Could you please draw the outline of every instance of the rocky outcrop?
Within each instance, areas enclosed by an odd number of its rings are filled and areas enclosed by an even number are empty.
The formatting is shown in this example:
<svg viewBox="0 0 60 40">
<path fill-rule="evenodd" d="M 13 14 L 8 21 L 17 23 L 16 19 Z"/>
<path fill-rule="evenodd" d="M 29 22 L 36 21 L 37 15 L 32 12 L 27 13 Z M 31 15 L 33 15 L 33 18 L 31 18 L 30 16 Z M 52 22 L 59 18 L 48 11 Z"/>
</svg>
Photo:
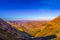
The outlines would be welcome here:
<svg viewBox="0 0 60 40">
<path fill-rule="evenodd" d="M 30 37 L 28 34 L 15 28 L 13 27 L 9 24 L 0 18 L 0 39 L 3 40 L 23 40 L 31 38 Z"/>
</svg>

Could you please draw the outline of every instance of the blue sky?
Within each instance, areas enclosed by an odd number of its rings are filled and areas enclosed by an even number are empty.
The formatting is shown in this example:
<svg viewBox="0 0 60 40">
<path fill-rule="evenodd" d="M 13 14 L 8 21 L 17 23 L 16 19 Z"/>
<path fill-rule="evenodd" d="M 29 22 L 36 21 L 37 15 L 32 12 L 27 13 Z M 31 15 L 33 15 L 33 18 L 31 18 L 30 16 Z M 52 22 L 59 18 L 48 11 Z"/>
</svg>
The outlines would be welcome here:
<svg viewBox="0 0 60 40">
<path fill-rule="evenodd" d="M 9 20 L 21 20 L 19 19 L 26 20 L 48 20 L 49 18 L 49 20 L 54 18 L 59 15 L 60 15 L 60 0 L 0 0 L 0 18 L 6 19 Z"/>
</svg>

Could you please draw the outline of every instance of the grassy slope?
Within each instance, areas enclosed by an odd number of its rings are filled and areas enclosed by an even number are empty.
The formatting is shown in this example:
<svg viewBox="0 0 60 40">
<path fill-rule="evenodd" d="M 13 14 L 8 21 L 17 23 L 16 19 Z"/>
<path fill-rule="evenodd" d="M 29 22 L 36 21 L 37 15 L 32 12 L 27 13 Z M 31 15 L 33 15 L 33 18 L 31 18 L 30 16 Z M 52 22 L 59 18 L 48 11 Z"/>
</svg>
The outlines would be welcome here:
<svg viewBox="0 0 60 40">
<path fill-rule="evenodd" d="M 55 34 L 56 36 L 57 34 L 57 38 L 53 40 L 59 39 L 60 37 L 60 16 L 58 16 L 58 17 L 47 24 L 46 23 L 45 28 L 35 35 L 35 37 L 47 36 Z"/>
<path fill-rule="evenodd" d="M 45 25 L 44 24 L 44 28 L 42 30 L 37 28 L 32 31 L 28 32 L 29 31 L 25 31 L 27 32 L 31 35 L 35 37 L 40 37 L 44 36 L 57 35 L 57 38 L 56 38 L 52 40 L 56 40 L 60 38 L 60 16 L 59 16 L 53 20 L 49 22 Z M 22 28 L 17 28 L 20 29 Z M 15 26 L 16 26 L 16 25 L 15 24 Z"/>
</svg>

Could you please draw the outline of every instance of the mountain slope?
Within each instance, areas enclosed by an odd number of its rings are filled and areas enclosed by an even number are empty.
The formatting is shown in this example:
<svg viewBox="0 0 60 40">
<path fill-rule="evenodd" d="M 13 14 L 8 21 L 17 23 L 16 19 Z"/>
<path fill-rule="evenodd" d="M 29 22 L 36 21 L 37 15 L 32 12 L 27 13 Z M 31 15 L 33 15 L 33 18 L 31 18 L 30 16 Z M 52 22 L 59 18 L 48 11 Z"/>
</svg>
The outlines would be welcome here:
<svg viewBox="0 0 60 40">
<path fill-rule="evenodd" d="M 26 32 L 32 36 L 35 36 L 36 34 L 37 33 L 41 31 L 39 30 L 43 30 L 40 28 L 44 28 L 43 25 L 44 25 L 49 21 L 45 20 L 42 20 L 44 21 L 28 21 L 24 22 L 18 21 L 8 21 L 7 23 L 13 26 L 19 30 L 22 31 Z"/>
<path fill-rule="evenodd" d="M 13 21 L 8 21 L 7 23 L 14 27 L 15 28 L 21 31 L 25 31 L 24 30 L 19 24 L 21 23 L 17 23 Z M 18 25 L 17 26 L 17 24 L 18 24 Z"/>
<path fill-rule="evenodd" d="M 15 28 L 13 27 L 9 24 L 0 18 L 0 40 L 28 40 L 30 37 L 28 34 Z"/>
<path fill-rule="evenodd" d="M 57 35 L 57 37 L 60 37 L 60 16 L 57 17 L 53 20 L 49 22 L 44 26 L 46 27 L 34 36 L 36 37 L 47 36 L 55 34 L 53 35 Z"/>
</svg>

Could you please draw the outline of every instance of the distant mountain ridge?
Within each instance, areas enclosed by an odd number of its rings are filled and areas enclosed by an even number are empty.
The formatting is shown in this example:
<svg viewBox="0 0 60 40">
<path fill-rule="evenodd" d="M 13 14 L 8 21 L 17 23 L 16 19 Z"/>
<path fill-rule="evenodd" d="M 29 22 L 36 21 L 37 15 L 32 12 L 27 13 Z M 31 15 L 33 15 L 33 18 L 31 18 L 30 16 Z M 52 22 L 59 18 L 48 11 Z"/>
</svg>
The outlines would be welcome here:
<svg viewBox="0 0 60 40">
<path fill-rule="evenodd" d="M 0 39 L 3 39 L 4 40 L 6 38 L 6 40 L 9 40 L 10 39 L 10 40 L 59 40 L 60 39 L 60 16 L 56 17 L 56 18 L 50 21 L 43 21 L 43 22 L 39 22 L 39 21 L 30 21 L 30 22 L 28 21 L 28 22 L 20 22 L 18 21 L 18 22 L 14 22 L 14 21 L 8 21 L 8 22 L 6 22 L 0 18 Z M 29 34 L 31 34 L 30 36 Z M 53 37 L 54 39 L 52 39 Z M 7 36 L 5 37 L 5 36 Z M 56 36 L 58 36 L 56 37 Z M 30 29 L 31 29 L 31 30 Z M 30 32 L 29 32 L 30 31 Z M 14 36 L 13 35 L 14 35 Z M 31 37 L 32 36 L 32 37 Z"/>
<path fill-rule="evenodd" d="M 8 21 L 7 23 L 13 26 L 19 30 L 24 31 L 32 35 L 35 35 L 38 31 L 42 30 L 40 29 L 44 27 L 41 27 L 46 24 L 46 23 L 50 21 L 45 20 L 43 21 L 27 21 L 23 22 L 19 21 Z M 36 32 L 35 33 L 35 31 L 36 31 Z"/>
</svg>

